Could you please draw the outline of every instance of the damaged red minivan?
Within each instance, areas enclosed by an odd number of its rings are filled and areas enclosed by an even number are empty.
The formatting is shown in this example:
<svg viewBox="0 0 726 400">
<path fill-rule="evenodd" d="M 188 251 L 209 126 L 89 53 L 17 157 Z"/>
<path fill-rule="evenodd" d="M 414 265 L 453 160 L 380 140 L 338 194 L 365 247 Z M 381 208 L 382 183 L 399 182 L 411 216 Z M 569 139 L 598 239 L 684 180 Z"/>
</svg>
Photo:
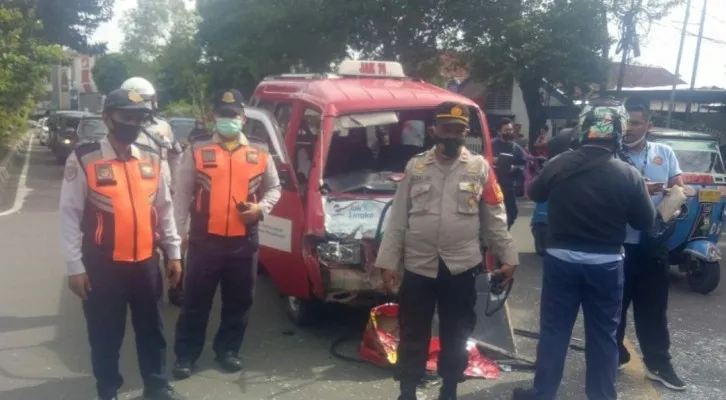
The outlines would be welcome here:
<svg viewBox="0 0 726 400">
<path fill-rule="evenodd" d="M 353 305 L 372 305 L 381 299 L 380 281 L 373 266 L 381 232 L 385 226 L 386 205 L 391 202 L 407 160 L 433 146 L 426 129 L 433 123 L 435 107 L 443 102 L 454 101 L 471 107 L 471 131 L 467 146 L 477 153 L 491 155 L 490 138 L 484 114 L 474 102 L 467 98 L 423 81 L 406 77 L 400 63 L 371 61 L 343 61 L 335 74 L 287 74 L 265 78 L 255 90 L 249 106 L 268 110 L 275 129 L 261 129 L 270 135 L 268 142 L 281 179 L 282 193 L 280 201 L 260 225 L 260 262 L 286 299 L 285 304 L 292 321 L 300 325 L 310 324 L 319 316 L 320 305 L 328 301 Z"/>
</svg>

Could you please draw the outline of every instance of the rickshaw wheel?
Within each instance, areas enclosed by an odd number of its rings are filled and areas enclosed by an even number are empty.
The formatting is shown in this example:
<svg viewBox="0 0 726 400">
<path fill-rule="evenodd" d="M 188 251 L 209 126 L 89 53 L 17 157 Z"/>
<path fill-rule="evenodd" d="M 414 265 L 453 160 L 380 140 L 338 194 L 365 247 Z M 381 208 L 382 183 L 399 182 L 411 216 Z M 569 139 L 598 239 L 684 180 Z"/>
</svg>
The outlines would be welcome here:
<svg viewBox="0 0 726 400">
<path fill-rule="evenodd" d="M 686 275 L 686 279 L 691 289 L 695 292 L 702 294 L 709 294 L 718 287 L 720 280 L 720 262 L 709 262 L 701 260 L 691 256 L 687 261 Z"/>
<path fill-rule="evenodd" d="M 547 224 L 537 223 L 532 226 L 532 233 L 534 241 L 535 252 L 540 256 L 544 256 L 546 252 L 547 232 Z"/>
<path fill-rule="evenodd" d="M 302 327 L 314 325 L 321 320 L 322 314 L 322 302 L 313 297 L 306 299 L 302 299 L 292 296 L 283 296 L 286 313 L 288 316 L 295 325 Z"/>
</svg>

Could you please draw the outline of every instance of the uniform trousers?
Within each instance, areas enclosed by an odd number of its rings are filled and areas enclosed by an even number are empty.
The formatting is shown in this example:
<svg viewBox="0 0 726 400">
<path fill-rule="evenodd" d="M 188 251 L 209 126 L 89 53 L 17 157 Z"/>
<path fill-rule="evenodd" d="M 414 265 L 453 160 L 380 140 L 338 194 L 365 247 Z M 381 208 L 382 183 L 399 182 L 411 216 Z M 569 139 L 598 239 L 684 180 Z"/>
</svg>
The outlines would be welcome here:
<svg viewBox="0 0 726 400">
<path fill-rule="evenodd" d="M 548 254 L 544 258 L 540 316 L 540 338 L 537 346 L 536 369 L 534 384 L 535 398 L 539 400 L 554 400 L 562 378 L 568 349 L 574 325 L 581 305 L 584 313 L 585 340 L 587 344 L 585 353 L 586 365 L 586 395 L 589 400 L 612 400 L 618 398 L 615 386 L 618 362 L 618 355 L 616 333 L 620 318 L 624 276 L 623 272 L 622 261 L 600 264 L 580 264 L 567 262 Z"/>
<path fill-rule="evenodd" d="M 667 314 L 669 287 L 669 267 L 667 257 L 667 253 L 664 249 L 653 251 L 642 245 L 625 244 L 625 282 L 621 320 L 618 330 L 618 343 L 622 361 L 628 360 L 629 354 L 623 343 L 624 341 L 628 307 L 632 303 L 636 335 L 643 355 L 643 363 L 650 369 L 659 369 L 670 363 L 670 338 L 667 321 Z"/>
<path fill-rule="evenodd" d="M 507 218 L 508 229 L 511 229 L 511 227 L 515 222 L 518 215 L 518 209 L 515 190 L 512 184 L 507 185 L 502 187 Z"/>
<path fill-rule="evenodd" d="M 87 323 L 93 370 L 97 383 L 98 395 L 103 398 L 112 398 L 124 382 L 118 367 L 119 354 L 125 333 L 127 308 L 131 309 L 131 318 L 136 337 L 137 355 L 141 374 L 146 391 L 158 390 L 168 385 L 166 374 L 166 342 L 164 338 L 160 305 L 163 289 L 162 275 L 159 266 L 158 255 L 154 254 L 151 258 L 140 262 L 113 262 L 100 256 L 88 256 L 84 254 L 83 260 L 91 287 L 87 300 L 82 303 Z"/>
<path fill-rule="evenodd" d="M 445 381 L 456 382 L 463 380 L 468 363 L 467 342 L 476 324 L 475 306 L 477 295 L 475 287 L 477 266 L 460 274 L 452 275 L 444 262 L 440 258 L 437 278 L 430 278 L 405 270 L 399 294 L 399 313 L 400 341 L 398 346 L 395 377 L 403 385 L 413 386 L 418 384 L 424 376 L 428 358 L 432 329 L 432 322 L 436 308 L 438 307 L 440 343 L 441 347 L 438 364 L 438 373 Z"/>
<path fill-rule="evenodd" d="M 254 297 L 257 271 L 257 251 L 250 255 L 235 255 L 206 252 L 191 242 L 187 257 L 185 285 L 185 293 L 179 318 L 177 322 L 174 350 L 178 361 L 195 362 L 201 354 L 205 341 L 206 329 L 214 297 L 219 285 L 221 289 L 222 308 L 220 325 L 214 340 L 213 349 L 217 355 L 235 354 L 239 352 L 245 334 Z"/>
</svg>

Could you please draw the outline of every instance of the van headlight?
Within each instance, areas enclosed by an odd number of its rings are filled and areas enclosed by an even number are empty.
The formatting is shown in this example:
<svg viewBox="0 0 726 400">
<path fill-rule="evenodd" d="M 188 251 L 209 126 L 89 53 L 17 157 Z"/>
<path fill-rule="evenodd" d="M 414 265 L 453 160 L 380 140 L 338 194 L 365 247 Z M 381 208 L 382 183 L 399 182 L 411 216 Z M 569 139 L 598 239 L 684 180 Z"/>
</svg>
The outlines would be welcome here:
<svg viewBox="0 0 726 400">
<path fill-rule="evenodd" d="M 63 143 L 67 145 L 69 145 L 71 142 L 71 140 L 67 138 L 63 140 Z"/>
<path fill-rule="evenodd" d="M 316 249 L 318 257 L 323 261 L 331 262 L 348 265 L 360 265 L 362 262 L 362 247 L 361 243 L 326 242 L 318 244 Z"/>
</svg>

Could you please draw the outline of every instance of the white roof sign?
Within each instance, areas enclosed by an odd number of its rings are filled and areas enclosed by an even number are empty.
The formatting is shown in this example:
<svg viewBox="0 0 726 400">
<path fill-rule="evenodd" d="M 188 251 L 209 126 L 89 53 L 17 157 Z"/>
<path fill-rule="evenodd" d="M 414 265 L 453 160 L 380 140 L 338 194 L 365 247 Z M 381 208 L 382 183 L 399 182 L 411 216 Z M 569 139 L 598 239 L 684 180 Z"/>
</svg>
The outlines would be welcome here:
<svg viewBox="0 0 726 400">
<path fill-rule="evenodd" d="M 339 65 L 337 74 L 343 76 L 364 76 L 377 77 L 400 78 L 405 78 L 406 76 L 400 63 L 396 62 L 372 61 L 346 60 Z"/>
</svg>

